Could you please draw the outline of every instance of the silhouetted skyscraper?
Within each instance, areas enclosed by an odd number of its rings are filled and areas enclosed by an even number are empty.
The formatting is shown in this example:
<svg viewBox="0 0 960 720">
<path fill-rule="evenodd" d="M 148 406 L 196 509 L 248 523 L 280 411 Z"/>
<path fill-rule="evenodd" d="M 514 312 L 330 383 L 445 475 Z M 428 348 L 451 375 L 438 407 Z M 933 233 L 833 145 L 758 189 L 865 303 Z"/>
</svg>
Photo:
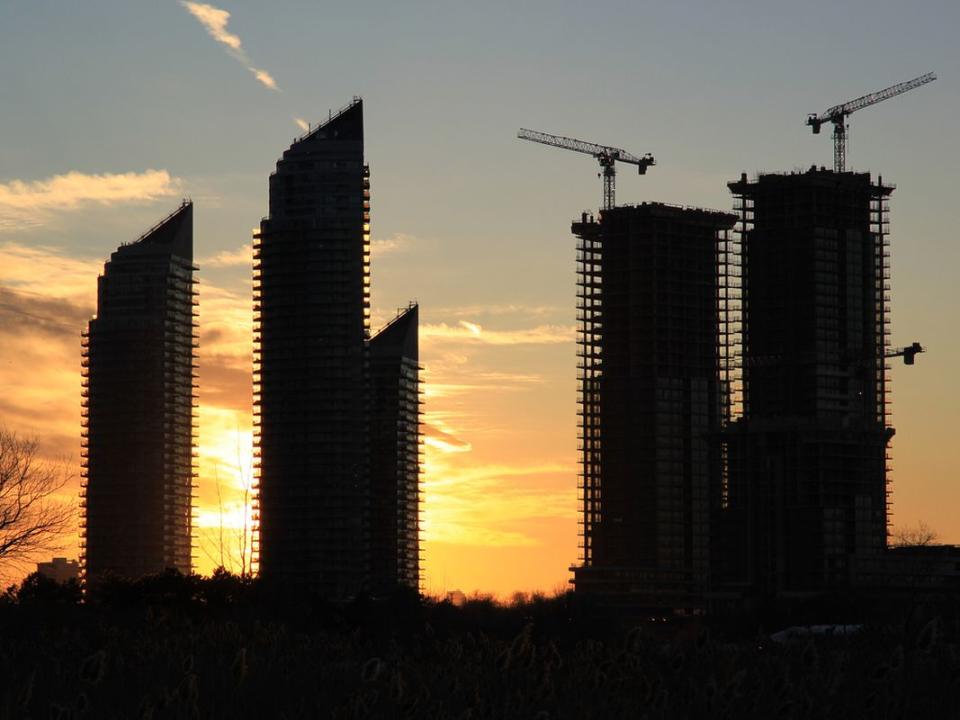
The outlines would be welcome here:
<svg viewBox="0 0 960 720">
<path fill-rule="evenodd" d="M 371 529 L 372 571 L 371 586 L 374 590 L 388 591 L 397 585 L 419 590 L 419 525 L 420 409 L 418 343 L 418 306 L 412 305 L 383 328 L 370 342 L 370 353 L 372 410 L 370 420 L 371 476 Z"/>
<path fill-rule="evenodd" d="M 191 568 L 191 508 L 194 473 L 195 428 L 193 424 L 195 323 L 192 204 L 188 201 L 133 243 L 123 245 L 113 253 L 98 281 L 97 314 L 83 337 L 83 398 L 82 563 L 87 578 L 95 579 L 105 573 L 133 577 L 174 568 L 187 573 Z"/>
<path fill-rule="evenodd" d="M 369 301 L 369 181 L 364 158 L 363 103 L 358 99 L 324 123 L 297 139 L 284 153 L 270 179 L 270 211 L 254 238 L 255 375 L 255 454 L 258 482 L 257 504 L 259 569 L 263 577 L 304 584 L 331 597 L 349 597 L 366 588 L 370 579 L 370 479 L 367 446 Z"/>
<path fill-rule="evenodd" d="M 721 247 L 736 218 L 726 213 L 647 203 L 602 211 L 600 223 L 585 215 L 572 229 L 578 238 L 581 472 L 583 557 L 573 579 L 577 590 L 625 597 L 634 603 L 663 608 L 702 608 L 709 575 L 710 511 L 718 499 L 721 477 L 721 460 L 716 436 L 722 423 L 727 391 L 720 381 L 719 266 Z"/>
<path fill-rule="evenodd" d="M 813 169 L 803 173 L 761 175 L 751 183 L 745 175 L 729 185 L 737 200 L 743 244 L 743 416 L 727 435 L 730 469 L 722 523 L 720 577 L 741 583 L 764 596 L 828 589 L 849 584 L 855 558 L 881 554 L 886 544 L 886 453 L 893 429 L 887 426 L 885 349 L 888 343 L 889 270 L 886 207 L 892 188 L 864 174 Z"/>
</svg>

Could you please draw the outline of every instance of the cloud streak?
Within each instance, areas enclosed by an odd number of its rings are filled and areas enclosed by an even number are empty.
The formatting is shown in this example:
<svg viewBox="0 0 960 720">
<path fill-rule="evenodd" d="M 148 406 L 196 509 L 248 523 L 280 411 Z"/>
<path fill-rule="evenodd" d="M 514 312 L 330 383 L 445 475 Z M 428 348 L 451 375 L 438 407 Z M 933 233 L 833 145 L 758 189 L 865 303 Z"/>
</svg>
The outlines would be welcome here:
<svg viewBox="0 0 960 720">
<path fill-rule="evenodd" d="M 576 326 L 542 325 L 531 328 L 512 330 L 489 330 L 476 323 L 462 320 L 456 325 L 452 326 L 445 323 L 423 325 L 420 330 L 420 336 L 425 342 L 442 341 L 466 343 L 476 343 L 502 346 L 528 344 L 561 344 L 575 341 Z"/>
<path fill-rule="evenodd" d="M 230 16 L 229 12 L 204 3 L 182 1 L 181 5 L 187 9 L 204 27 L 212 38 L 225 45 L 233 51 L 242 52 L 241 40 L 238 36 L 227 31 L 227 26 Z"/>
<path fill-rule="evenodd" d="M 179 191 L 181 183 L 179 179 L 171 177 L 167 171 L 149 169 L 141 173 L 133 172 L 114 174 L 86 174 L 74 171 L 37 181 L 25 181 L 16 179 L 0 184 L 0 230 L 20 230 L 43 226 L 49 219 L 49 213 L 56 211 L 74 210 L 92 204 L 107 205 L 149 202 L 175 194 Z"/>
<path fill-rule="evenodd" d="M 231 32 L 227 28 L 231 13 L 225 10 L 206 3 L 199 3 L 186 0 L 181 0 L 180 4 L 204 27 L 209 35 L 217 42 L 225 46 L 235 59 L 244 64 L 257 81 L 270 90 L 279 91 L 279 87 L 271 74 L 264 69 L 253 66 L 249 57 L 243 47 L 239 36 Z"/>
<path fill-rule="evenodd" d="M 247 243 L 234 250 L 227 250 L 219 252 L 215 255 L 200 259 L 198 263 L 202 269 L 213 267 L 221 268 L 224 267 L 235 267 L 242 266 L 251 267 L 253 256 L 252 244 Z"/>
<path fill-rule="evenodd" d="M 414 241 L 414 237 L 403 233 L 399 233 L 387 238 L 374 238 L 371 242 L 371 252 L 373 256 L 378 257 L 389 254 L 400 252 L 408 249 Z"/>
<path fill-rule="evenodd" d="M 279 91 L 278 85 L 270 73 L 263 69 L 259 69 L 254 67 L 248 67 L 248 70 L 254 75 L 255 79 L 270 90 Z"/>
<path fill-rule="evenodd" d="M 540 545 L 543 540 L 528 529 L 533 520 L 569 520 L 577 516 L 576 494 L 571 485 L 569 489 L 556 487 L 556 479 L 570 477 L 576 469 L 560 462 L 509 465 L 503 464 L 478 465 L 445 463 L 442 457 L 451 457 L 447 452 L 428 446 L 423 484 L 425 497 L 424 514 L 424 540 L 434 542 L 473 546 L 528 547 Z"/>
<path fill-rule="evenodd" d="M 179 181 L 174 180 L 166 170 L 147 170 L 141 173 L 103 174 L 89 175 L 74 171 L 44 180 L 29 182 L 14 180 L 7 183 L 0 183 L 0 207 L 23 210 L 46 209 L 74 209 L 87 202 L 106 204 L 151 200 L 169 195 L 174 192 Z"/>
</svg>

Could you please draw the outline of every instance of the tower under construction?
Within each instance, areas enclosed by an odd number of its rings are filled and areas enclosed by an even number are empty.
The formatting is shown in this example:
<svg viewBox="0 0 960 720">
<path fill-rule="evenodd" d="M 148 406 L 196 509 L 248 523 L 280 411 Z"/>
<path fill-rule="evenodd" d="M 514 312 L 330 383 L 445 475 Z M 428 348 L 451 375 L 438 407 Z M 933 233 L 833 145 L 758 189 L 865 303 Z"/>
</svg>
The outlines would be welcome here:
<svg viewBox="0 0 960 720">
<path fill-rule="evenodd" d="M 743 393 L 739 419 L 724 433 L 729 472 L 719 520 L 717 577 L 728 587 L 740 586 L 746 593 L 769 597 L 834 589 L 852 583 L 851 570 L 857 559 L 880 555 L 886 546 L 888 444 L 894 432 L 888 424 L 886 351 L 889 344 L 889 281 L 888 199 L 894 187 L 863 173 L 836 172 L 813 168 L 804 173 L 764 174 L 750 182 L 745 175 L 728 185 L 734 195 L 742 250 L 743 331 L 741 348 Z"/>
<path fill-rule="evenodd" d="M 420 590 L 420 547 L 419 538 L 420 486 L 419 481 L 421 456 L 420 433 L 420 400 L 418 337 L 418 306 L 412 303 L 370 340 L 371 411 L 370 418 L 371 490 L 371 588 L 375 593 L 389 592 L 398 587 Z"/>
<path fill-rule="evenodd" d="M 369 580 L 370 520 L 369 468 L 367 455 L 369 298 L 369 172 L 364 160 L 363 101 L 357 100 L 299 138 L 285 151 L 270 179 L 269 213 L 254 236 L 254 453 L 256 486 L 254 553 L 262 577 L 305 585 L 330 597 L 350 597 L 365 588 Z"/>
<path fill-rule="evenodd" d="M 631 603 L 655 608 L 701 610 L 710 572 L 711 508 L 719 503 L 723 464 L 717 439 L 728 405 L 729 386 L 723 381 L 721 306 L 726 296 L 726 274 L 720 271 L 736 217 L 727 213 L 652 203 L 603 210 L 598 221 L 586 213 L 571 227 L 578 240 L 579 433 L 581 460 L 579 489 L 582 506 L 582 563 L 574 569 L 574 583 L 578 591 L 621 597 Z"/>
<path fill-rule="evenodd" d="M 387 592 L 399 586 L 419 589 L 419 424 L 418 307 L 413 304 L 371 340 L 369 331 L 370 303 L 370 212 L 369 169 L 364 160 L 363 104 L 360 98 L 296 140 L 283 155 L 270 179 L 270 213 L 254 237 L 254 310 L 255 316 L 254 423 L 256 485 L 254 550 L 260 574 L 266 579 L 303 586 L 332 599 L 345 599 L 363 592 Z"/>
<path fill-rule="evenodd" d="M 81 531 L 81 563 L 86 579 L 93 580 L 108 574 L 133 578 L 173 568 L 187 574 L 191 569 L 191 518 L 195 468 L 196 429 L 194 424 L 196 323 L 193 256 L 192 203 L 186 202 L 137 240 L 121 246 L 111 256 L 98 280 L 97 313 L 83 336 Z"/>
</svg>

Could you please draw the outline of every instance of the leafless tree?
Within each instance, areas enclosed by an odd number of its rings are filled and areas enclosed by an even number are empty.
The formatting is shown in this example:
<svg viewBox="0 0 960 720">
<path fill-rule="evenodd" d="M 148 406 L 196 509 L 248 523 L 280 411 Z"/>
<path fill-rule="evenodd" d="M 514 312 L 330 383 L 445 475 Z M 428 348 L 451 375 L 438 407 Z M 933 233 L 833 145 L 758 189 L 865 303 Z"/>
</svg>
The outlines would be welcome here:
<svg viewBox="0 0 960 720">
<path fill-rule="evenodd" d="M 216 542 L 208 537 L 200 537 L 199 548 L 210 561 L 220 567 L 235 573 L 244 578 L 252 577 L 252 530 L 250 526 L 248 508 L 251 499 L 252 489 L 249 474 L 243 465 L 239 429 L 236 430 L 237 471 L 242 489 L 242 502 L 240 506 L 242 516 L 240 528 L 236 528 L 236 545 L 229 536 L 234 528 L 227 528 L 224 521 L 225 506 L 219 474 L 219 462 L 214 468 L 214 476 L 218 505 L 219 523 Z"/>
<path fill-rule="evenodd" d="M 17 434 L 0 427 L 0 567 L 7 568 L 28 563 L 39 554 L 63 549 L 63 535 L 74 528 L 75 508 L 73 503 L 61 501 L 57 496 L 70 479 L 66 463 L 54 464 L 44 462 L 38 455 L 37 440 L 20 438 Z"/>
<path fill-rule="evenodd" d="M 940 535 L 936 531 L 921 520 L 914 526 L 905 526 L 901 528 L 894 528 L 891 530 L 889 543 L 889 547 L 918 547 L 927 546 L 935 544 Z"/>
<path fill-rule="evenodd" d="M 243 519 L 241 533 L 239 539 L 239 546 L 241 570 L 241 577 L 248 578 L 252 575 L 252 556 L 250 545 L 251 529 L 248 521 L 249 515 L 248 511 L 250 499 L 251 485 L 249 476 L 244 469 L 240 444 L 240 435 L 239 428 L 237 428 L 236 439 L 237 466 L 243 488 L 243 502 L 242 507 Z"/>
</svg>

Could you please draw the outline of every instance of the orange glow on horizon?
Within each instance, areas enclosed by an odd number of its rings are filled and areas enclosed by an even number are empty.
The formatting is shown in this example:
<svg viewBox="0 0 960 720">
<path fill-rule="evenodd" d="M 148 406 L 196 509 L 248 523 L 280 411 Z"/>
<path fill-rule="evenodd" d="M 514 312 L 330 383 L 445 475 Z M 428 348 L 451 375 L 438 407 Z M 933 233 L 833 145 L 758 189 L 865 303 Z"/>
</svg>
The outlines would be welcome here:
<svg viewBox="0 0 960 720">
<path fill-rule="evenodd" d="M 513 306 L 422 309 L 421 348 L 425 400 L 422 529 L 424 588 L 435 595 L 454 590 L 488 592 L 505 598 L 517 591 L 551 591 L 566 585 L 569 565 L 577 561 L 576 434 L 573 328 L 564 322 L 574 310 Z M 0 311 L 5 312 L 0 349 L 0 381 L 8 391 L 0 401 L 0 422 L 23 434 L 37 436 L 47 457 L 79 457 L 80 332 L 94 308 L 96 279 L 103 262 L 71 258 L 65 251 L 0 242 Z M 221 563 L 238 572 L 249 559 L 252 450 L 252 302 L 248 278 L 221 285 L 200 271 L 199 425 L 199 474 L 194 523 L 196 570 L 206 574 Z M 893 516 L 897 525 L 910 525 L 922 518 L 939 531 L 942 542 L 960 540 L 960 523 L 936 509 L 951 507 L 953 463 L 941 449 L 949 446 L 948 425 L 927 420 L 930 408 L 951 403 L 938 392 L 936 353 L 923 357 L 923 372 L 894 369 L 896 383 L 910 388 L 910 394 L 897 393 Z M 246 272 L 251 252 L 248 245 L 208 259 L 216 272 Z M 75 535 L 67 539 L 66 555 L 77 556 Z M 405 244 L 398 242 L 388 252 L 404 252 Z"/>
</svg>

